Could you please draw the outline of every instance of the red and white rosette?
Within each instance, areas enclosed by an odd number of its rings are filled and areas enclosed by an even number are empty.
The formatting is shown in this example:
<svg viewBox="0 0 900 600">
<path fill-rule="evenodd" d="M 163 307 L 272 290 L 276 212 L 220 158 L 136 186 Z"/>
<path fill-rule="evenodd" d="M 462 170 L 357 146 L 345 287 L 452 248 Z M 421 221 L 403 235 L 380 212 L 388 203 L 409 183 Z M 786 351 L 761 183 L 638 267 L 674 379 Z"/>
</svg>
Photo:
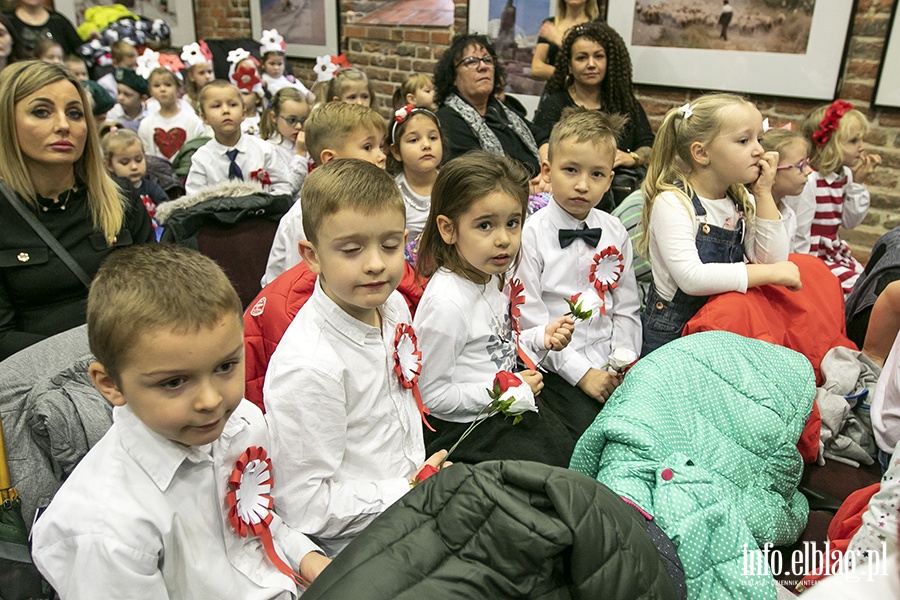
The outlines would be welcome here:
<svg viewBox="0 0 900 600">
<path fill-rule="evenodd" d="M 401 386 L 412 391 L 423 422 L 427 428 L 433 432 L 435 431 L 425 417 L 431 412 L 424 406 L 418 384 L 418 380 L 422 367 L 421 362 L 422 354 L 417 345 L 417 339 L 413 327 L 405 323 L 401 323 L 396 326 L 394 345 L 394 371 L 397 375 Z"/>
<path fill-rule="evenodd" d="M 509 283 L 509 298 L 510 302 L 509 307 L 511 325 L 515 335 L 517 354 L 527 368 L 531 370 L 536 370 L 535 363 L 521 347 L 519 343 L 519 338 L 521 331 L 519 320 L 521 316 L 521 310 L 520 306 L 525 303 L 524 292 L 524 286 L 518 278 L 512 278 Z"/>
<path fill-rule="evenodd" d="M 593 256 L 593 263 L 590 268 L 589 279 L 601 300 L 600 310 L 601 314 L 606 314 L 605 298 L 604 293 L 617 287 L 619 279 L 624 269 L 623 257 L 620 251 L 614 246 L 609 246 Z"/>
<path fill-rule="evenodd" d="M 258 182 L 264 187 L 271 184 L 271 179 L 267 171 L 263 168 L 252 171 L 250 174 L 250 179 Z"/>
<path fill-rule="evenodd" d="M 250 445 L 237 461 L 228 481 L 228 492 L 226 496 L 226 504 L 228 508 L 228 518 L 236 533 L 242 537 L 252 534 L 260 538 L 267 556 L 280 572 L 286 575 L 299 586 L 305 589 L 309 584 L 278 556 L 270 529 L 273 518 L 273 500 L 270 494 L 273 483 L 271 462 L 264 448 Z"/>
</svg>

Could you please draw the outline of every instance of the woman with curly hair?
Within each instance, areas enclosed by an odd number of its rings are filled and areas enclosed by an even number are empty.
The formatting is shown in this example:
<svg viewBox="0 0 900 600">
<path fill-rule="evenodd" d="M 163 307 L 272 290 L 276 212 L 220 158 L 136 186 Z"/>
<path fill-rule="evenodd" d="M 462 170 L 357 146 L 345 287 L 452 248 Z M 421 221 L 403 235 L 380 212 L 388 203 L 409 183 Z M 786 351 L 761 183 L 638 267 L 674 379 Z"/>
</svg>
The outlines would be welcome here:
<svg viewBox="0 0 900 600">
<path fill-rule="evenodd" d="M 477 148 L 494 154 L 508 156 L 517 160 L 529 171 L 533 184 L 540 185 L 540 163 L 537 145 L 530 129 L 529 123 L 495 97 L 501 92 L 504 72 L 493 45 L 485 35 L 461 34 L 454 37 L 449 47 L 435 67 L 435 101 L 440 107 L 437 112 L 443 133 L 449 143 L 445 148 L 444 159 L 449 160 Z"/>
<path fill-rule="evenodd" d="M 629 117 L 619 142 L 614 167 L 634 167 L 646 164 L 654 138 L 647 116 L 633 92 L 631 60 L 625 43 L 619 34 L 605 23 L 591 22 L 569 29 L 557 58 L 555 73 L 547 84 L 546 95 L 535 116 L 534 133 L 540 149 L 542 159 L 546 159 L 547 145 L 552 128 L 559 119 L 564 108 L 576 105 L 609 113 L 618 113 Z"/>
<path fill-rule="evenodd" d="M 540 27 L 532 61 L 532 77 L 536 79 L 549 80 L 554 75 L 556 58 L 566 32 L 572 27 L 597 19 L 600 15 L 596 0 L 556 0 L 557 9 L 555 16 L 545 19 Z"/>
</svg>

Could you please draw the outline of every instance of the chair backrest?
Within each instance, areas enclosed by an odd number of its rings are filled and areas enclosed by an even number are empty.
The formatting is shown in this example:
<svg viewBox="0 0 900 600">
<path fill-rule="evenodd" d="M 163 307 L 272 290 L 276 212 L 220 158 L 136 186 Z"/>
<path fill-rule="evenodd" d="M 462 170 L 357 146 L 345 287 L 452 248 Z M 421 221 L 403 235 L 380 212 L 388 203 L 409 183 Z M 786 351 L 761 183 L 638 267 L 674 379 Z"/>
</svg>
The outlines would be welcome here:
<svg viewBox="0 0 900 600">
<path fill-rule="evenodd" d="M 199 251 L 213 259 L 222 267 L 237 291 L 243 306 L 247 307 L 261 290 L 260 277 L 265 271 L 268 256 L 278 225 L 278 221 L 256 218 L 251 218 L 231 225 L 211 222 L 199 228 L 197 242 Z"/>
</svg>

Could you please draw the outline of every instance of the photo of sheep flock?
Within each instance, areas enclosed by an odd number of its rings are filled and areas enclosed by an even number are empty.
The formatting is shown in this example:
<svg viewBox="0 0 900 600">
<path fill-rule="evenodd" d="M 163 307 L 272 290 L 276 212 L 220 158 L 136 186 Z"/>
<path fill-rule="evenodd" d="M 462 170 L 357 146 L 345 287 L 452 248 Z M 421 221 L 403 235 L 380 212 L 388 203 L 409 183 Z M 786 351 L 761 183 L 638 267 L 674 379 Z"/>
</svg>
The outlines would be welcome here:
<svg viewBox="0 0 900 600">
<path fill-rule="evenodd" d="M 631 46 L 667 47 L 800 54 L 806 54 L 816 0 L 639 0 L 635 4 Z"/>
</svg>

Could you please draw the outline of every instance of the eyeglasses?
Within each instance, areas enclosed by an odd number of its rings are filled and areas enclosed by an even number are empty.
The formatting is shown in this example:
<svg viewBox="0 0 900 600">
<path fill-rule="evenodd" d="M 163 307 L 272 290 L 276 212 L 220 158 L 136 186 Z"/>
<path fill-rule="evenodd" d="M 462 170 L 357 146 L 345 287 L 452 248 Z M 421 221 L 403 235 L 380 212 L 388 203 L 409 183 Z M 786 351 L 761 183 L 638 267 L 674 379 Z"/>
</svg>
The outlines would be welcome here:
<svg viewBox="0 0 900 600">
<path fill-rule="evenodd" d="M 799 163 L 794 165 L 780 165 L 776 167 L 776 170 L 785 170 L 794 168 L 798 169 L 798 171 L 802 172 L 808 167 L 810 162 L 808 158 L 803 160 Z"/>
<path fill-rule="evenodd" d="M 287 116 L 277 115 L 284 120 L 287 125 L 293 128 L 297 126 L 298 124 L 302 127 L 304 125 L 306 118 L 299 118 L 291 116 Z"/>
<path fill-rule="evenodd" d="M 457 68 L 461 66 L 470 69 L 474 69 L 478 67 L 479 63 L 483 63 L 488 68 L 494 67 L 494 61 L 493 56 L 487 55 L 482 57 L 470 56 L 466 57 L 460 60 L 456 65 Z"/>
</svg>

